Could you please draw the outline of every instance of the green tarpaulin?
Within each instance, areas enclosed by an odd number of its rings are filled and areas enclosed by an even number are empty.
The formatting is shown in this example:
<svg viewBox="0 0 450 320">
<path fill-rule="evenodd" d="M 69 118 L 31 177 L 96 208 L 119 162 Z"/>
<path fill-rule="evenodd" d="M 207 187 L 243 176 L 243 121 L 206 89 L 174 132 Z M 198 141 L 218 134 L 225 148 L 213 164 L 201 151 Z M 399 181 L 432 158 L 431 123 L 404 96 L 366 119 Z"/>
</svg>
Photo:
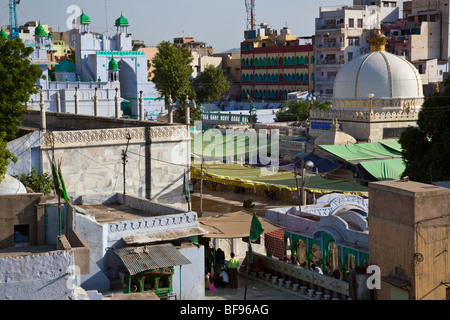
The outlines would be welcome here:
<svg viewBox="0 0 450 320">
<path fill-rule="evenodd" d="M 397 141 L 396 140 L 393 140 L 389 141 L 385 141 L 379 142 L 383 145 L 396 151 L 400 153 L 402 150 L 401 144 Z"/>
<path fill-rule="evenodd" d="M 393 150 L 387 147 L 380 143 L 361 143 L 359 144 L 335 145 L 320 145 L 321 148 L 346 161 L 371 160 L 369 159 L 397 158 L 401 157 L 401 153 Z"/>
<path fill-rule="evenodd" d="M 405 169 L 405 166 L 401 158 L 394 159 L 378 160 L 372 161 L 368 161 L 360 162 L 360 165 L 374 177 L 378 180 L 382 181 L 387 180 L 397 180 L 401 179 L 401 176 Z"/>
<path fill-rule="evenodd" d="M 235 164 L 206 164 L 204 167 L 204 175 L 203 179 L 216 182 L 223 184 L 252 188 L 256 188 L 268 190 L 272 190 L 283 189 L 293 191 L 297 190 L 297 184 L 293 172 L 282 172 L 272 173 L 261 171 L 263 168 L 256 168 Z M 320 193 L 339 192 L 355 194 L 360 194 L 368 191 L 368 188 L 360 185 L 350 180 L 330 180 L 322 178 L 319 174 L 312 176 L 308 176 L 305 180 L 305 189 L 314 192 Z M 191 177 L 196 178 L 200 178 L 200 166 L 194 166 L 191 171 Z M 301 178 L 299 175 L 298 180 L 299 189 L 301 186 Z"/>
</svg>

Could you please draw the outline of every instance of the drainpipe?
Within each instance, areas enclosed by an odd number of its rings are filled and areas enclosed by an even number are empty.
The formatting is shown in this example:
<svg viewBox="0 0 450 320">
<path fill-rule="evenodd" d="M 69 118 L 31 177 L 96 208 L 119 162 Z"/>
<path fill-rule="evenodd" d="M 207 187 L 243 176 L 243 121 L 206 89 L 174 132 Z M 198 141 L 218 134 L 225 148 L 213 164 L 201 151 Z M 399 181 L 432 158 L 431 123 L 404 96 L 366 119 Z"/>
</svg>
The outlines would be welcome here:
<svg viewBox="0 0 450 320">
<path fill-rule="evenodd" d="M 180 297 L 179 295 L 181 301 L 182 299 L 182 294 L 181 296 L 182 290 L 182 283 L 181 268 L 182 267 L 180 264 Z"/>
</svg>

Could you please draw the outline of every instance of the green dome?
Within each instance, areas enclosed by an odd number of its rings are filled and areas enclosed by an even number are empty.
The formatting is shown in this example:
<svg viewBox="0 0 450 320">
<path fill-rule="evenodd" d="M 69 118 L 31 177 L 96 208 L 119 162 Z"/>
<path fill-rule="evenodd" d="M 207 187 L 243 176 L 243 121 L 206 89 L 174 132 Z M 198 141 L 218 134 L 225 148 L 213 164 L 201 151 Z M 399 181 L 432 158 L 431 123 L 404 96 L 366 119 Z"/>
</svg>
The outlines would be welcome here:
<svg viewBox="0 0 450 320">
<path fill-rule="evenodd" d="M 116 71 L 119 70 L 119 66 L 117 61 L 114 60 L 114 58 L 113 56 L 109 63 L 108 68 L 108 70 L 112 70 Z"/>
<path fill-rule="evenodd" d="M 53 36 L 52 32 L 49 31 L 48 36 L 48 38 L 53 38 Z"/>
<path fill-rule="evenodd" d="M 47 33 L 46 33 L 44 28 L 42 27 L 40 23 L 39 24 L 36 28 L 35 31 L 35 36 L 41 36 L 46 37 L 47 35 Z"/>
<path fill-rule="evenodd" d="M 116 18 L 115 25 L 116 27 L 121 26 L 129 26 L 129 22 L 128 21 L 125 17 L 124 18 L 122 12 L 121 15 L 117 20 Z"/>
<path fill-rule="evenodd" d="M 82 11 L 82 15 L 79 17 L 80 23 L 81 24 L 89 24 L 91 23 L 90 19 L 91 18 L 84 13 L 84 8 Z"/>
<path fill-rule="evenodd" d="M 0 35 L 1 38 L 8 39 L 8 35 L 7 34 L 3 29 L 4 28 L 1 28 Z"/>
</svg>

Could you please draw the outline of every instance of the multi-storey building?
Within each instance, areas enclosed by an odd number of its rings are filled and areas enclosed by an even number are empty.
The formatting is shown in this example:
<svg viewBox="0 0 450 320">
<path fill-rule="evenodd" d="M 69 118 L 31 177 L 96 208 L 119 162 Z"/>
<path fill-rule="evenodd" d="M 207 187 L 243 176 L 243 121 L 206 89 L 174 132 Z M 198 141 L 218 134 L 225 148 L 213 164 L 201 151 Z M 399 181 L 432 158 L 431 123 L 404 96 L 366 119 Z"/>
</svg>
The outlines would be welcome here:
<svg viewBox="0 0 450 320">
<path fill-rule="evenodd" d="M 387 51 L 397 55 L 403 56 L 417 67 L 421 76 L 424 87 L 424 93 L 431 93 L 436 89 L 436 84 L 443 81 L 444 73 L 448 71 L 449 51 L 449 0 L 443 1 L 432 1 L 412 0 L 403 3 L 403 19 L 399 19 L 396 23 L 384 23 L 382 26 L 383 33 L 389 37 L 387 45 Z"/>
<path fill-rule="evenodd" d="M 312 44 L 299 45 L 299 37 L 291 34 L 290 29 L 286 28 L 281 29 L 279 33 L 266 24 L 261 24 L 259 29 L 255 30 L 249 30 L 244 33 L 245 39 L 241 44 L 241 67 L 242 71 L 241 80 L 242 85 L 241 96 L 243 99 L 249 98 L 255 100 L 278 101 L 287 99 L 288 93 L 298 91 L 313 91 L 313 82 L 315 78 L 314 71 L 315 58 Z"/>
<path fill-rule="evenodd" d="M 378 1 L 354 0 L 353 6 L 343 6 L 321 7 L 320 12 L 315 24 L 315 47 L 316 65 L 315 72 L 316 76 L 315 89 L 321 96 L 326 96 L 331 97 L 333 94 L 333 87 L 335 76 L 344 64 L 361 55 L 369 52 L 368 36 L 378 23 L 389 22 L 395 22 L 398 18 L 399 9 L 398 6 L 398 1 Z"/>
</svg>

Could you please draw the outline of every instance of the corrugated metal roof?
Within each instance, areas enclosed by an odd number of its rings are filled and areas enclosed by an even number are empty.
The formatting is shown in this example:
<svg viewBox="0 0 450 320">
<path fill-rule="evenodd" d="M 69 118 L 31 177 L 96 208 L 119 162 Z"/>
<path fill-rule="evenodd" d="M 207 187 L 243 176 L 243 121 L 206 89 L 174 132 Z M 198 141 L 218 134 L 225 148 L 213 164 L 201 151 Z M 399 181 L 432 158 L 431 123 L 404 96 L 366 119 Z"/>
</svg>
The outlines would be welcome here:
<svg viewBox="0 0 450 320">
<path fill-rule="evenodd" d="M 168 243 L 169 244 L 151 245 L 132 247 L 128 246 L 114 249 L 114 251 L 120 258 L 131 275 L 134 275 L 144 271 L 160 268 L 170 267 L 182 265 L 191 264 L 191 262 L 178 251 L 172 244 Z"/>
</svg>

